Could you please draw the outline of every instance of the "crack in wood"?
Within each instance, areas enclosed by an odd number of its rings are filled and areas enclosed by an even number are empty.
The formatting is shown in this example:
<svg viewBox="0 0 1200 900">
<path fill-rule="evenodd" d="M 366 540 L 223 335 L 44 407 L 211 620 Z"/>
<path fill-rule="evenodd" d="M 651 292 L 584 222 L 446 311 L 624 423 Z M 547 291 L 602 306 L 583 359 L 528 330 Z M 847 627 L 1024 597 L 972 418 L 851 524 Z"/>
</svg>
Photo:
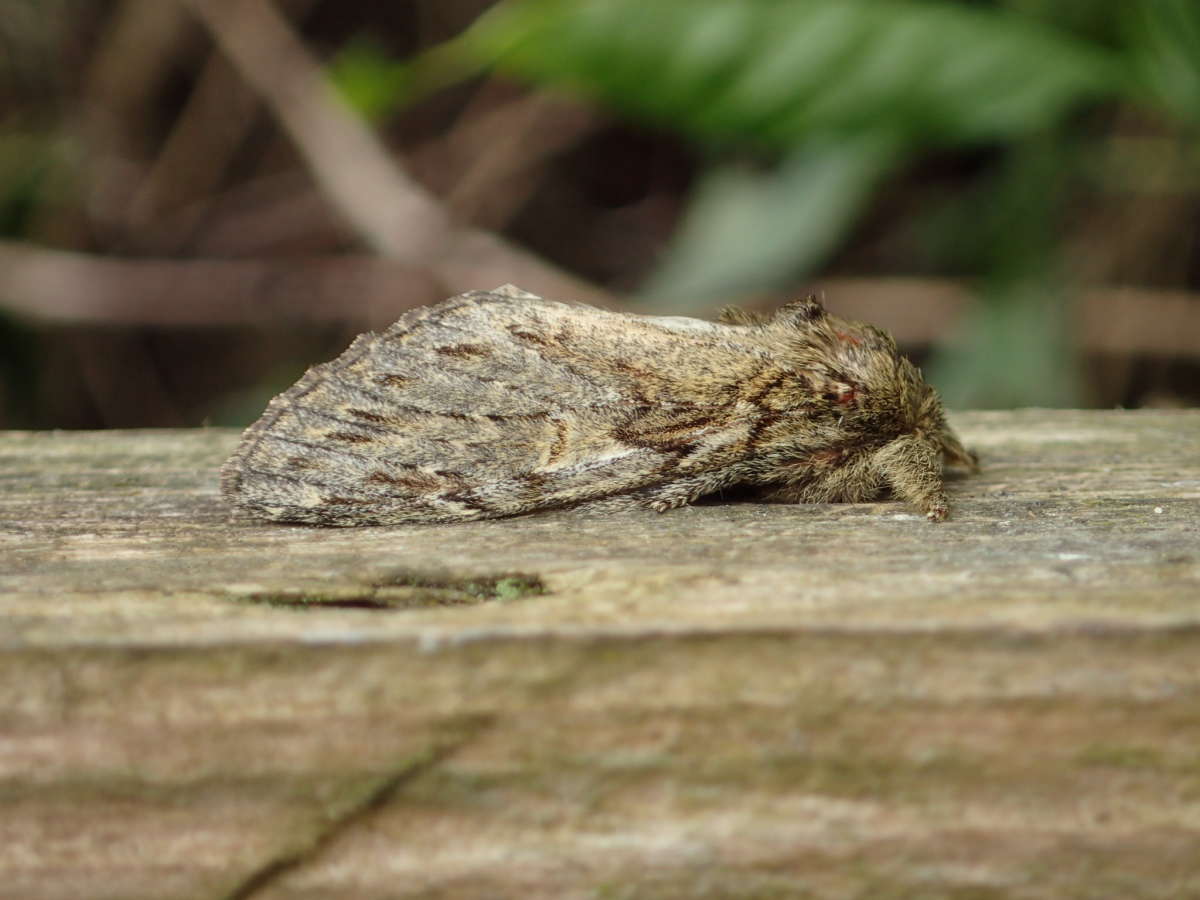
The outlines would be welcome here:
<svg viewBox="0 0 1200 900">
<path fill-rule="evenodd" d="M 399 570 L 360 586 L 332 584 L 325 586 L 285 588 L 274 590 L 259 590 L 233 597 L 236 602 L 294 609 L 328 608 L 382 610 L 418 609 L 445 606 L 471 606 L 491 602 L 507 602 L 548 593 L 540 576 L 519 572 L 510 572 L 469 576 L 410 570 Z"/>
<path fill-rule="evenodd" d="M 340 815 L 336 816 L 301 846 L 289 850 L 268 860 L 225 895 L 223 900 L 249 900 L 277 883 L 288 874 L 318 859 L 322 853 L 344 835 L 386 807 L 403 787 L 431 772 L 470 742 L 495 725 L 495 717 L 486 715 L 466 717 L 456 723 L 462 732 L 435 745 L 414 759 L 410 758 L 400 769 L 381 779 L 362 799 Z"/>
</svg>

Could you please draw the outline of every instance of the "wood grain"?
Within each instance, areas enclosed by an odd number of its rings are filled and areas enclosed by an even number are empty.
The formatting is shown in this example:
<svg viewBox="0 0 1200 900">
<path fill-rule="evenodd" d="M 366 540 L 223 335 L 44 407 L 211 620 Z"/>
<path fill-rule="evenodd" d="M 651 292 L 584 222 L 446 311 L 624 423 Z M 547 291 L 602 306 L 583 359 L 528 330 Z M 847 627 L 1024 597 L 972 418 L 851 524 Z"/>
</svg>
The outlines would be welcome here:
<svg viewBox="0 0 1200 900">
<path fill-rule="evenodd" d="M 0 895 L 26 898 L 357 897 L 1192 897 L 1200 890 L 1200 412 L 1021 411 L 951 415 L 951 422 L 982 455 L 983 475 L 951 484 L 955 519 L 931 526 L 897 503 L 792 507 L 714 504 L 662 514 L 585 510 L 469 525 L 340 530 L 228 524 L 217 494 L 216 469 L 237 440 L 231 431 L 0 434 Z"/>
</svg>

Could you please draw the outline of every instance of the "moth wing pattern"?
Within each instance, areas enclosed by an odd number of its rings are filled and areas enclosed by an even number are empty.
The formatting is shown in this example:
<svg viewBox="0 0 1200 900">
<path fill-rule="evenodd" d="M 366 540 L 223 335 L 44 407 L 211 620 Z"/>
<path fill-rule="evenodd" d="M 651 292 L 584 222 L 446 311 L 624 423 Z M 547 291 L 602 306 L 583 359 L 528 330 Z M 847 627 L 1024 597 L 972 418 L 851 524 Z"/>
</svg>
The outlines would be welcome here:
<svg viewBox="0 0 1200 900">
<path fill-rule="evenodd" d="M 616 496 L 659 510 L 686 503 L 736 480 L 767 412 L 746 397 L 745 385 L 777 378 L 777 367 L 760 344 L 731 326 L 691 319 L 636 316 L 542 299 L 507 285 L 492 291 L 468 292 L 436 306 L 410 311 L 383 333 L 362 335 L 337 359 L 315 367 L 269 404 L 222 470 L 222 491 L 242 513 L 276 520 L 336 525 L 450 522 L 511 515 Z"/>
</svg>

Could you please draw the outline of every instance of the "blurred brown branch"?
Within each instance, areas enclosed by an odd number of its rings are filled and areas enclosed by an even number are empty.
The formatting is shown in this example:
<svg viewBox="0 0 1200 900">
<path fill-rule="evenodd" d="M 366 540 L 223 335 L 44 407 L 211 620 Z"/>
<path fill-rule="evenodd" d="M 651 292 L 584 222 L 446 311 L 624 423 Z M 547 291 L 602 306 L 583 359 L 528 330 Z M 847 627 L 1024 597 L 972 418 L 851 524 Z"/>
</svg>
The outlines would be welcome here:
<svg viewBox="0 0 1200 900">
<path fill-rule="evenodd" d="M 0 307 L 28 318 L 52 322 L 137 326 L 217 326 L 282 323 L 342 323 L 353 329 L 386 326 L 408 308 L 445 299 L 445 285 L 422 267 L 365 254 L 293 259 L 222 260 L 125 260 L 35 247 L 27 244 L 0 241 Z M 1081 349 L 1092 352 L 1200 359 L 1200 347 L 1191 337 L 1200 331 L 1200 296 L 1185 291 L 1160 291 L 1127 287 L 1095 287 L 1081 297 L 1076 307 Z M 972 299 L 968 287 L 946 278 L 829 278 L 819 283 L 833 312 L 879 324 L 907 345 L 927 345 L 951 336 L 960 316 Z M 529 283 L 499 267 L 482 283 L 492 287 L 508 279 L 524 287 Z M 479 271 L 479 261 L 489 256 L 485 242 L 478 255 L 462 261 L 463 270 Z M 581 299 L 574 293 L 546 292 L 551 298 Z M 763 298 L 763 307 L 778 305 L 785 297 Z M 505 260 L 502 251 L 493 258 L 494 266 Z"/>
<path fill-rule="evenodd" d="M 277 322 L 350 322 L 359 325 L 389 323 L 403 309 L 443 299 L 443 289 L 420 268 L 378 257 L 361 255 L 290 259 L 240 260 L 129 260 L 47 249 L 13 242 L 0 242 L 0 307 L 32 319 L 59 323 L 149 326 L 221 326 Z"/>
<path fill-rule="evenodd" d="M 181 0 L 208 28 L 245 80 L 259 95 L 289 135 L 327 197 L 371 249 L 406 266 L 423 267 L 451 294 L 510 281 L 547 294 L 568 295 L 598 303 L 612 302 L 608 293 L 485 231 L 455 226 L 443 205 L 404 171 L 364 124 L 338 99 L 321 69 L 270 0 Z"/>
<path fill-rule="evenodd" d="M 438 202 L 405 174 L 360 120 L 338 99 L 323 72 L 270 0 L 181 0 L 199 20 L 204 23 L 243 78 L 266 103 L 309 166 L 310 172 L 342 215 L 355 226 L 366 243 L 378 253 L 415 264 L 426 259 L 444 244 L 451 224 Z"/>
<path fill-rule="evenodd" d="M 1194 337 L 1200 332 L 1200 295 L 1185 291 L 1158 290 L 1139 287 L 1097 285 L 1083 288 L 1073 303 L 1077 346 L 1087 352 L 1199 359 L 1200 349 Z M 838 314 L 875 323 L 889 330 L 901 344 L 925 345 L 953 337 L 960 316 L 974 300 L 968 287 L 951 279 L 882 277 L 878 278 L 835 278 L 822 280 L 817 287 L 827 292 L 827 305 Z"/>
</svg>

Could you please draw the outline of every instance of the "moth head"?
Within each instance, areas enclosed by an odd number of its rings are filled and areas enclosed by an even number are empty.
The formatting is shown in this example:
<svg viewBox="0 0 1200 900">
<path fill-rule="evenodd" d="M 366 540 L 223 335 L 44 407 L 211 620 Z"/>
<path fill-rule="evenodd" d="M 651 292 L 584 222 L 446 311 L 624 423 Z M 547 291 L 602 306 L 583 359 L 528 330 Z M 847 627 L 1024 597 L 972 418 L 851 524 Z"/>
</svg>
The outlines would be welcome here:
<svg viewBox="0 0 1200 900">
<path fill-rule="evenodd" d="M 839 404 L 850 409 L 867 409 L 873 407 L 884 409 L 915 408 L 920 402 L 923 383 L 918 372 L 900 355 L 894 340 L 886 331 L 861 322 L 846 320 L 828 313 L 814 301 L 809 306 L 795 309 L 789 321 L 795 362 L 815 376 L 814 386 L 819 392 L 836 394 Z M 847 401 L 847 394 L 854 394 L 853 402 Z"/>
<path fill-rule="evenodd" d="M 805 323 L 799 328 L 808 347 L 805 353 L 818 376 L 814 387 L 852 423 L 858 421 L 874 433 L 899 435 L 910 434 L 935 448 L 947 463 L 976 468 L 975 456 L 965 449 L 947 424 L 941 398 L 915 365 L 901 354 L 893 337 L 883 329 L 861 322 L 846 320 L 825 312 L 816 299 L 795 303 L 791 321 Z"/>
</svg>

